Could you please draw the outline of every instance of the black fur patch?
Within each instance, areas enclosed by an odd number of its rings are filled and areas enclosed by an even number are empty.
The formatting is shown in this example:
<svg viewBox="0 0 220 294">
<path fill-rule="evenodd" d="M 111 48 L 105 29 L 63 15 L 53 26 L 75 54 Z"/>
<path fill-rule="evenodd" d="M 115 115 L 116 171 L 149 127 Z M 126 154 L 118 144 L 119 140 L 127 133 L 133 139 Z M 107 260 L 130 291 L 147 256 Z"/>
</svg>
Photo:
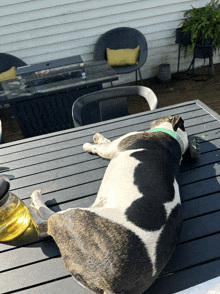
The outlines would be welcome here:
<svg viewBox="0 0 220 294">
<path fill-rule="evenodd" d="M 160 229 L 166 222 L 166 211 L 164 205 L 167 202 L 171 202 L 174 198 L 174 178 L 178 171 L 178 162 L 168 153 L 164 149 L 160 150 L 145 150 L 132 153 L 131 156 L 140 161 L 134 172 L 134 183 L 138 188 L 143 197 L 140 198 L 134 201 L 126 211 L 126 215 L 128 220 L 147 231 L 155 231 Z"/>
<path fill-rule="evenodd" d="M 130 155 L 141 162 L 136 168 L 134 172 L 134 183 L 138 188 L 143 197 L 140 198 L 134 201 L 130 207 L 126 211 L 126 218 L 138 226 L 146 230 L 151 231 L 159 230 L 166 223 L 166 213 L 163 203 L 172 201 L 174 197 L 174 179 L 179 171 L 179 165 L 181 157 L 181 151 L 178 142 L 173 138 L 167 134 L 161 132 L 155 133 L 150 133 L 145 132 L 136 134 L 124 139 L 119 145 L 120 151 L 127 150 L 145 149 L 141 151 L 135 151 Z"/>
</svg>

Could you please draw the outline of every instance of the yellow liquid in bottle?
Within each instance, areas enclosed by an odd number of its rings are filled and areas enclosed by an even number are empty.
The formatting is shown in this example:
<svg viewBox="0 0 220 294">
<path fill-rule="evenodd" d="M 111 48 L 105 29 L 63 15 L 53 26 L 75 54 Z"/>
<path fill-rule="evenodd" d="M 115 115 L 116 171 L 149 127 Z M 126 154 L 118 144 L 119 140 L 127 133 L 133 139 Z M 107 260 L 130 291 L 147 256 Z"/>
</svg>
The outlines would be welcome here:
<svg viewBox="0 0 220 294">
<path fill-rule="evenodd" d="M 28 208 L 27 207 L 18 197 L 13 197 L 13 199 L 9 205 L 0 207 L 0 242 L 3 241 L 9 241 L 17 237 L 25 231 L 28 227 L 30 223 L 31 219 Z"/>
</svg>

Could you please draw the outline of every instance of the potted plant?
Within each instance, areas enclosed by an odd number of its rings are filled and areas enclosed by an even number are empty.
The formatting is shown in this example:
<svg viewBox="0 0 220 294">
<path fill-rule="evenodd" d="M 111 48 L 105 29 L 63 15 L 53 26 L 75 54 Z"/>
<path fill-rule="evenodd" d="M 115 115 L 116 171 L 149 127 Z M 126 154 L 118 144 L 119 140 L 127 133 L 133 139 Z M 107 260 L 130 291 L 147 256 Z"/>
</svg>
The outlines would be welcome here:
<svg viewBox="0 0 220 294">
<path fill-rule="evenodd" d="M 183 32 L 191 32 L 191 44 L 184 44 L 185 50 L 185 56 L 193 50 L 194 50 L 194 54 L 199 54 L 198 58 L 207 58 L 212 56 L 212 51 L 213 47 L 216 49 L 220 48 L 220 7 L 219 0 L 212 0 L 203 7 L 198 8 L 192 7 L 192 9 L 186 11 L 184 14 L 185 19 L 180 25 Z M 205 53 L 203 55 L 203 48 Z"/>
<path fill-rule="evenodd" d="M 176 38 L 175 42 L 178 44 L 186 46 L 189 45 L 191 45 L 191 32 L 189 31 L 183 31 L 183 29 L 181 28 L 177 28 L 176 31 Z"/>
</svg>

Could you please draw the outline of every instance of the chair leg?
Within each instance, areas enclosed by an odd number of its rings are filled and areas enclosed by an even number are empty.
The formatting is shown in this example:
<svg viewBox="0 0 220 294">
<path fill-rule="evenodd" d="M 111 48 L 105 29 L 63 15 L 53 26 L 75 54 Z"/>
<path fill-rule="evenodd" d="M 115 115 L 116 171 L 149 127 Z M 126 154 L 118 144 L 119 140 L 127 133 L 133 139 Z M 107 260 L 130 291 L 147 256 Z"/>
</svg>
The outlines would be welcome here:
<svg viewBox="0 0 220 294">
<path fill-rule="evenodd" d="M 143 85 L 143 83 L 140 69 L 138 69 L 141 83 L 142 87 Z"/>
<path fill-rule="evenodd" d="M 10 125 L 13 132 L 15 132 L 15 130 L 12 123 L 11 118 L 8 114 L 6 109 L 4 105 L 5 104 L 2 104 L 2 108 L 3 112 L 6 117 L 6 118 L 9 122 Z"/>
<path fill-rule="evenodd" d="M 192 77 L 194 74 L 194 67 L 195 61 L 195 57 L 193 55 L 192 68 Z"/>
</svg>

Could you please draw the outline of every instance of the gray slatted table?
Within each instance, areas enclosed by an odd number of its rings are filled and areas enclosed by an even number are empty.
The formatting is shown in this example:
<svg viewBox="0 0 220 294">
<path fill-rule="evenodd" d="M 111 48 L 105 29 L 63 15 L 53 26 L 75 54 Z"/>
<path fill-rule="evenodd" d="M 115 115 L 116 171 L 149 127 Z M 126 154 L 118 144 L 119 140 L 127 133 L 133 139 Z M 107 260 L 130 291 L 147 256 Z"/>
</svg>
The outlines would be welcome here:
<svg viewBox="0 0 220 294">
<path fill-rule="evenodd" d="M 184 168 L 179 175 L 178 181 L 180 186 L 184 220 L 179 242 L 176 251 L 160 276 L 147 293 L 161 293 L 165 294 L 175 293 L 196 285 L 220 276 L 220 188 L 219 184 L 220 180 L 220 117 L 201 102 L 197 100 L 134 115 L 79 128 L 71 129 L 14 142 L 0 145 L 0 164 L 1 174 L 8 176 L 11 180 L 11 188 L 26 204 L 30 204 L 30 196 L 33 190 L 42 188 L 44 200 L 55 211 L 63 210 L 72 207 L 87 207 L 93 203 L 108 162 L 95 155 L 90 155 L 83 152 L 82 147 L 83 143 L 92 141 L 92 135 L 96 132 L 103 133 L 107 138 L 114 139 L 128 132 L 148 130 L 152 121 L 158 118 L 168 115 L 181 115 L 184 119 L 187 132 L 198 136 L 201 144 L 201 156 L 198 162 L 189 168 Z M 10 244 L 0 244 L 0 293 L 42 294 L 47 293 L 90 293 L 76 283 L 64 268 L 59 251 L 52 239 L 42 240 L 38 239 L 34 231 L 31 227 L 26 234 Z"/>
</svg>

